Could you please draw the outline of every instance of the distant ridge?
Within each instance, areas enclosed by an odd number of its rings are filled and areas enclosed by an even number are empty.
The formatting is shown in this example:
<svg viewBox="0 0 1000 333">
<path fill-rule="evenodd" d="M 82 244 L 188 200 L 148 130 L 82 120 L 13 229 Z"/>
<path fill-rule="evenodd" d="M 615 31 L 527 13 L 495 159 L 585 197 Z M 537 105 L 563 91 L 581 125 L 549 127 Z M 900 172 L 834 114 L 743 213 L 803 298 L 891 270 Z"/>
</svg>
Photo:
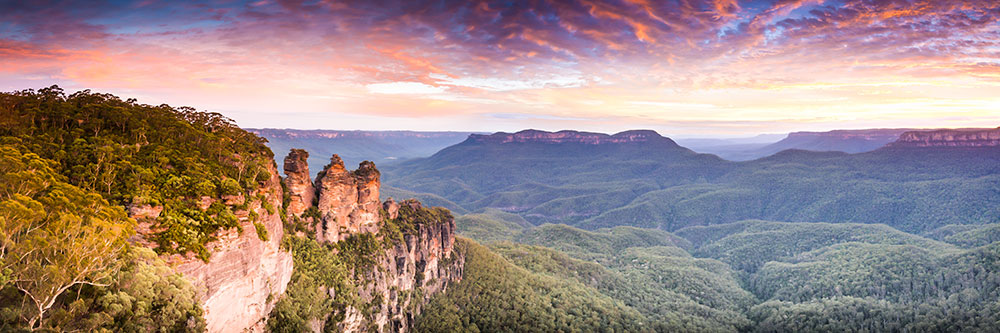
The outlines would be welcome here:
<svg viewBox="0 0 1000 333">
<path fill-rule="evenodd" d="M 345 165 L 356 166 L 364 160 L 372 161 L 379 165 L 410 159 L 430 156 L 441 149 L 462 142 L 473 132 L 460 132 L 438 131 L 431 132 L 413 131 L 373 131 L 351 130 L 308 130 L 264 128 L 246 130 L 269 140 L 267 144 L 275 153 L 276 164 L 283 163 L 277 159 L 293 148 L 306 150 L 311 152 L 308 162 L 313 165 L 325 165 L 329 156 L 336 153 L 343 159 Z"/>
<path fill-rule="evenodd" d="M 993 147 L 1000 146 L 1000 127 L 989 129 L 945 129 L 929 131 L 911 131 L 901 134 L 898 140 L 888 145 L 888 147 L 897 148 L 945 147 Z"/>
<path fill-rule="evenodd" d="M 652 130 L 630 130 L 610 135 L 602 133 L 583 132 L 570 130 L 564 130 L 556 132 L 552 132 L 530 129 L 513 133 L 499 132 L 489 135 L 471 134 L 466 142 L 503 144 L 508 143 L 548 143 L 552 144 L 569 143 L 576 143 L 596 145 L 598 144 L 621 143 L 650 142 L 657 141 L 669 142 L 676 145 L 673 141 Z"/>
</svg>

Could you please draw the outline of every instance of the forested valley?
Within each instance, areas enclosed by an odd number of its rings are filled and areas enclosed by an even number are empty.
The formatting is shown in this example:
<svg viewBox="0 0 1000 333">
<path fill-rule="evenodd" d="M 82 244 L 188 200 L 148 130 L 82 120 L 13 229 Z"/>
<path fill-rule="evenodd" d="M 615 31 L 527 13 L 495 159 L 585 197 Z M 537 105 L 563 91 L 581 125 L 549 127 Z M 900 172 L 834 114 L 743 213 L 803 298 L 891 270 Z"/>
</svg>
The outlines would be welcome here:
<svg viewBox="0 0 1000 333">
<path fill-rule="evenodd" d="M 278 332 L 342 330 L 339 321 L 373 317 L 389 303 L 380 296 L 364 299 L 366 278 L 385 272 L 383 252 L 411 247 L 423 226 L 446 229 L 453 218 L 458 235 L 452 259 L 435 258 L 445 265 L 464 260 L 461 276 L 436 295 L 386 290 L 388 296 L 416 300 L 406 306 L 415 332 L 528 332 L 804 332 L 808 331 L 987 332 L 1000 330 L 1000 152 L 995 147 L 910 149 L 886 148 L 859 154 L 786 151 L 758 160 L 737 163 L 688 150 L 653 132 L 633 132 L 604 141 L 644 138 L 641 144 L 490 143 L 471 139 L 428 157 L 385 166 L 383 197 L 419 198 L 428 208 L 407 200 L 395 218 L 378 205 L 378 237 L 365 232 L 331 244 L 313 240 L 324 229 L 301 221 L 324 219 L 314 207 L 286 219 L 290 189 L 274 182 L 277 173 L 269 143 L 218 114 L 162 105 L 152 106 L 106 94 L 84 91 L 68 95 L 55 87 L 0 94 L 0 331 L 206 331 L 205 291 L 176 270 L 178 260 L 208 263 L 224 235 L 249 233 L 256 240 L 278 242 L 295 267 L 283 292 L 265 296 L 272 306 L 257 329 Z M 280 215 L 285 229 L 267 229 L 264 215 Z M 156 219 L 139 218 L 152 208 L 158 210 Z M 418 275 L 416 284 L 441 283 Z M 346 174 L 364 178 L 364 170 Z"/>
</svg>

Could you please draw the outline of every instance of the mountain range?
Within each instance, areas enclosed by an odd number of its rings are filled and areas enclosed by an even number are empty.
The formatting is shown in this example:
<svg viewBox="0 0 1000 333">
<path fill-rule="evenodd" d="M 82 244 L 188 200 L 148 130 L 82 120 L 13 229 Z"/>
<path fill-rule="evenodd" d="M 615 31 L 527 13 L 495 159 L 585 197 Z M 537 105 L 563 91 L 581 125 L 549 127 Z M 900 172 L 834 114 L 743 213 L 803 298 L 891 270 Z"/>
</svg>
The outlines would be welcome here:
<svg viewBox="0 0 1000 333">
<path fill-rule="evenodd" d="M 267 144 L 274 152 L 286 152 L 293 148 L 303 149 L 312 153 L 309 163 L 315 166 L 324 166 L 329 155 L 338 154 L 347 165 L 356 165 L 364 160 L 372 161 L 379 165 L 415 158 L 429 156 L 443 148 L 463 141 L 472 132 L 431 132 L 409 131 L 355 131 L 321 130 L 275 129 L 248 129 L 248 131 L 268 140 Z"/>
<path fill-rule="evenodd" d="M 990 146 L 947 147 L 954 141 L 948 138 L 920 147 L 896 145 L 858 154 L 788 150 L 755 161 L 731 162 L 709 154 L 697 154 L 652 131 L 631 131 L 610 135 L 569 131 L 555 132 L 529 131 L 470 136 L 467 140 L 428 157 L 386 167 L 387 194 L 416 196 L 462 212 L 493 208 L 519 214 L 533 223 L 565 223 L 587 229 L 625 225 L 673 230 L 688 226 L 735 222 L 746 218 L 788 221 L 885 223 L 914 233 L 950 224 L 993 223 L 1000 214 L 1000 198 L 994 194 L 1000 166 L 1000 151 Z M 991 134 L 997 130 L 981 130 Z"/>
</svg>

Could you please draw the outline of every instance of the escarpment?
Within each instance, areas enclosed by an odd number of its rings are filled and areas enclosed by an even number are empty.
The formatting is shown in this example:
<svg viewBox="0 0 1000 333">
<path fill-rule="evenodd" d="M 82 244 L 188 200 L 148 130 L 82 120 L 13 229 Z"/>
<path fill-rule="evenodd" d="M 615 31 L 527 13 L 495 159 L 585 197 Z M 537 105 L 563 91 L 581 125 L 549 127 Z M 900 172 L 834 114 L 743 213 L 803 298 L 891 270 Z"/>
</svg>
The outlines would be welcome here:
<svg viewBox="0 0 1000 333">
<path fill-rule="evenodd" d="M 313 318 L 309 326 L 312 330 L 333 329 L 346 332 L 369 331 L 383 331 L 406 332 L 413 326 L 413 320 L 434 294 L 442 292 L 452 283 L 461 280 L 465 257 L 453 250 L 456 229 L 453 216 L 445 208 L 426 208 L 414 199 L 396 203 L 392 198 L 382 203 L 379 198 L 380 173 L 372 162 L 362 162 L 354 172 L 347 169 L 339 156 L 333 155 L 330 162 L 317 176 L 313 185 L 316 204 L 293 210 L 289 209 L 297 199 L 309 197 L 309 187 L 304 185 L 303 180 L 308 181 L 308 174 L 302 174 L 301 170 L 308 170 L 303 151 L 293 150 L 286 159 L 286 187 L 293 199 L 286 207 L 291 223 L 298 223 L 295 230 L 307 230 L 288 237 L 308 237 L 334 251 L 341 260 L 353 263 L 347 266 L 357 300 L 334 310 L 324 318 Z M 335 289 L 328 286 L 330 298 L 334 298 Z"/>
<path fill-rule="evenodd" d="M 953 129 L 929 131 L 912 131 L 901 134 L 897 141 L 889 145 L 889 147 L 900 148 L 929 147 L 991 147 L 1000 146 L 1000 127 L 991 129 Z"/>
<path fill-rule="evenodd" d="M 227 229 L 216 235 L 216 240 L 206 244 L 207 251 L 210 255 L 207 261 L 188 255 L 175 254 L 164 257 L 198 289 L 208 332 L 263 332 L 267 316 L 273 308 L 278 296 L 285 292 L 293 272 L 293 260 L 291 254 L 280 248 L 284 228 L 280 214 L 276 209 L 282 202 L 281 181 L 275 166 L 271 163 L 267 168 L 270 177 L 258 188 L 245 195 L 222 197 L 223 204 L 235 208 L 234 213 L 239 222 L 239 228 Z M 131 207 L 130 213 L 141 222 L 157 218 L 162 207 Z M 203 196 L 202 200 L 207 207 L 217 200 Z"/>
</svg>

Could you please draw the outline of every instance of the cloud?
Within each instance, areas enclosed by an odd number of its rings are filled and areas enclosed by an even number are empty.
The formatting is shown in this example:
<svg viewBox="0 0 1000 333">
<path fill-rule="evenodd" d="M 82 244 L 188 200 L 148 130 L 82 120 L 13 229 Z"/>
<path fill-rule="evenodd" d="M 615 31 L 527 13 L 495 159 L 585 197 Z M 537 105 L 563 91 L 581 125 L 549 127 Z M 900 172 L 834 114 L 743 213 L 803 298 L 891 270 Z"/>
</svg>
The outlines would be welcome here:
<svg viewBox="0 0 1000 333">
<path fill-rule="evenodd" d="M 437 94 L 443 93 L 447 90 L 443 88 L 429 85 L 417 82 L 393 82 L 389 83 L 384 83 L 368 84 L 366 87 L 369 92 L 379 94 L 414 94 L 418 95 Z"/>
<path fill-rule="evenodd" d="M 965 98 L 984 99 L 1000 94 L 1000 3 L 993 0 L 780 0 L 758 1 L 716 0 L 655 1 L 651 0 L 425 1 L 383 0 L 308 1 L 98 2 L 44 0 L 0 3 L 0 77 L 40 77 L 84 87 L 130 89 L 149 96 L 205 96 L 199 100 L 226 108 L 283 105 L 347 114 L 425 115 L 534 114 L 536 119 L 575 119 L 574 112 L 597 120 L 601 113 L 628 118 L 641 114 L 652 120 L 684 116 L 683 110 L 712 110 L 713 117 L 743 117 L 748 114 L 769 119 L 788 119 L 759 112 L 768 106 L 789 113 L 785 100 L 833 100 L 853 118 L 875 117 L 873 96 L 914 96 L 945 84 L 976 88 Z M 332 96 L 339 96 L 326 103 L 294 100 L 292 96 Z M 960 105 L 927 101 L 945 113 L 960 109 Z M 829 119 L 812 113 L 808 119 Z M 261 102 L 265 95 L 279 100 Z"/>
</svg>

